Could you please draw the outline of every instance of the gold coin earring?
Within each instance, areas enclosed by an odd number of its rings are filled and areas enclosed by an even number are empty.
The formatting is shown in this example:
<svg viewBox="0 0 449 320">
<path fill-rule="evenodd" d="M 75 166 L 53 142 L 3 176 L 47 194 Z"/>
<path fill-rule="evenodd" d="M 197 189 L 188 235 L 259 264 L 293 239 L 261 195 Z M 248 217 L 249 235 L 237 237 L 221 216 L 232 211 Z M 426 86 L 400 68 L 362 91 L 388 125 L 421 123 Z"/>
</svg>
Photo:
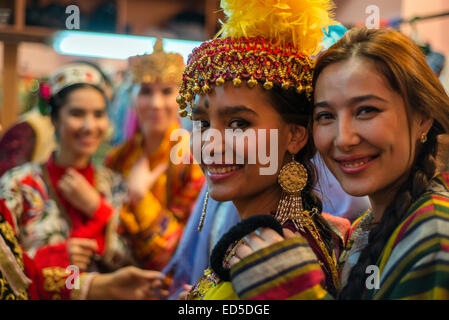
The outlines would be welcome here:
<svg viewBox="0 0 449 320">
<path fill-rule="evenodd" d="M 303 216 L 305 213 L 303 207 L 301 193 L 308 181 L 308 174 L 306 168 L 300 163 L 295 160 L 294 155 L 292 155 L 292 160 L 281 168 L 278 178 L 278 182 L 282 189 L 281 198 L 279 202 L 275 217 L 280 223 L 282 226 L 286 221 L 291 220 L 297 229 L 304 231 L 302 226 L 304 218 Z"/>
<path fill-rule="evenodd" d="M 201 231 L 203 227 L 206 214 L 208 201 L 209 195 L 207 191 L 206 193 L 204 202 L 201 216 L 199 224 L 197 230 L 197 232 L 199 232 Z"/>
</svg>

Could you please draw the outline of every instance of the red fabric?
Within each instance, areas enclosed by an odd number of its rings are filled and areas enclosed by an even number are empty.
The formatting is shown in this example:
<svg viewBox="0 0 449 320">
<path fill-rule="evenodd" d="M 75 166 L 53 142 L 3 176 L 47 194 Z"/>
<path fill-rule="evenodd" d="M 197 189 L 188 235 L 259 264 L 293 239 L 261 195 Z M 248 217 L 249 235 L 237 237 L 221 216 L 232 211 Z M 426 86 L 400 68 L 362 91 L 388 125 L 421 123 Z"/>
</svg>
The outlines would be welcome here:
<svg viewBox="0 0 449 320">
<path fill-rule="evenodd" d="M 42 271 L 43 268 L 57 266 L 66 268 L 69 265 L 67 252 L 65 243 L 53 246 L 45 246 L 38 250 L 34 261 L 25 253 L 22 254 L 25 275 L 32 281 L 28 288 L 29 299 L 33 300 L 46 299 L 53 299 L 56 292 L 48 291 Z M 0 199 L 0 213 L 11 226 L 17 238 L 17 231 L 12 221 L 11 213 L 5 204 L 3 199 Z M 67 288 L 63 288 L 61 292 L 57 292 L 58 297 L 62 299 L 70 299 L 70 290 Z"/>
<path fill-rule="evenodd" d="M 17 231 L 13 222 L 12 214 L 11 213 L 9 209 L 6 205 L 3 198 L 2 200 L 0 197 L 0 213 L 11 226 L 14 232 L 17 234 Z"/>
<path fill-rule="evenodd" d="M 66 172 L 66 168 L 60 166 L 55 163 L 52 155 L 46 164 L 52 185 L 58 196 L 61 204 L 65 207 L 67 213 L 71 219 L 72 227 L 72 231 L 70 237 L 88 238 L 97 240 L 99 250 L 97 253 L 101 254 L 104 252 L 105 240 L 105 227 L 111 215 L 113 210 L 112 208 L 103 197 L 101 197 L 100 204 L 92 217 L 88 218 L 85 214 L 74 207 L 63 197 L 58 188 L 58 182 Z M 94 185 L 94 169 L 91 163 L 86 168 L 76 169 L 79 173 L 81 173 L 92 186 Z"/>
<path fill-rule="evenodd" d="M 37 269 L 43 269 L 43 268 L 56 266 L 60 267 L 65 268 L 70 265 L 70 261 L 67 248 L 67 242 L 57 244 L 53 245 L 47 245 L 39 247 L 34 257 L 34 262 Z"/>
<path fill-rule="evenodd" d="M 286 282 L 280 284 L 264 292 L 254 296 L 249 299 L 253 300 L 285 300 L 292 296 L 311 288 L 319 284 L 323 281 L 324 277 L 324 273 L 320 270 L 312 270 L 305 274 L 300 275 L 297 277 Z"/>
<path fill-rule="evenodd" d="M 33 260 L 27 256 L 24 252 L 23 258 L 26 276 L 32 281 L 28 288 L 29 299 L 34 300 L 45 300 L 56 299 L 71 300 L 71 290 L 65 285 L 65 280 L 70 274 L 68 273 L 62 277 L 59 275 L 54 277 L 50 279 L 48 278 L 46 279 L 43 273 L 43 269 L 38 266 L 35 259 Z M 59 290 L 58 288 L 55 292 L 51 284 L 48 283 L 64 281 L 64 286 L 58 286 Z M 47 263 L 48 266 L 52 263 Z"/>
<path fill-rule="evenodd" d="M 449 184 L 449 171 L 445 172 L 442 172 L 441 175 L 443 178 L 443 179 L 448 186 Z"/>
<path fill-rule="evenodd" d="M 323 212 L 322 215 L 325 220 L 329 223 L 330 223 L 338 229 L 342 235 L 344 239 L 343 239 L 346 244 L 348 234 L 351 227 L 351 223 L 348 219 L 339 217 L 328 213 Z"/>
<path fill-rule="evenodd" d="M 7 130 L 0 140 L 0 177 L 5 172 L 15 167 L 31 161 L 35 146 L 36 140 L 36 135 L 31 125 L 26 122 L 21 122 L 16 124 Z"/>
<path fill-rule="evenodd" d="M 29 285 L 28 289 L 29 299 L 34 300 L 39 300 L 38 284 L 38 276 L 36 268 L 34 264 L 34 262 L 29 256 L 24 253 L 23 256 L 24 265 L 25 271 L 24 269 L 26 276 L 33 282 Z"/>
<path fill-rule="evenodd" d="M 319 261 L 321 261 L 326 267 L 327 268 L 322 271 L 326 272 L 326 276 L 324 280 L 325 280 L 327 289 L 328 288 L 332 288 L 334 287 L 332 279 L 332 275 L 331 273 L 327 271 L 330 270 L 329 262 L 327 260 L 319 245 L 317 243 L 314 237 L 310 233 L 306 231 L 304 232 L 301 230 L 296 230 L 296 228 L 291 220 L 289 220 L 284 223 L 283 228 L 287 228 L 293 232 L 299 232 L 308 242 L 311 248 L 315 254 Z"/>
</svg>

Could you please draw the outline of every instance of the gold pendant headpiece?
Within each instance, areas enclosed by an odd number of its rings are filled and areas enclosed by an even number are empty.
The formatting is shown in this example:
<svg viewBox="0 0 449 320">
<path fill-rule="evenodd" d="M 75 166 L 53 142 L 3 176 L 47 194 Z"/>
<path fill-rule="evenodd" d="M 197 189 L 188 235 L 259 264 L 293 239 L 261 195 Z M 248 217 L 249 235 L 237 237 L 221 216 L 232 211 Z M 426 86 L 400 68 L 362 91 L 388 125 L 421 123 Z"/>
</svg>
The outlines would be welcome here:
<svg viewBox="0 0 449 320">
<path fill-rule="evenodd" d="M 151 54 L 147 54 L 130 57 L 129 60 L 130 68 L 133 75 L 133 79 L 135 83 L 152 83 L 156 82 L 181 84 L 183 71 L 185 66 L 182 55 L 175 53 L 168 53 L 164 51 L 162 41 L 161 39 L 157 39 Z"/>
</svg>

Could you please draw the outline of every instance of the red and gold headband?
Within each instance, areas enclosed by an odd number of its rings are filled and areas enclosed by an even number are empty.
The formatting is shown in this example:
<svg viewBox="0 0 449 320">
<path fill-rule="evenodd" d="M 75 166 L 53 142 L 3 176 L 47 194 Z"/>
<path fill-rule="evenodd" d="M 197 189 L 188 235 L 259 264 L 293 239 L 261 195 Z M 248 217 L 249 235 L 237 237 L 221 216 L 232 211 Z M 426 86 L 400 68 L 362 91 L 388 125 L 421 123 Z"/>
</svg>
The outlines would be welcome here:
<svg viewBox="0 0 449 320">
<path fill-rule="evenodd" d="M 194 49 L 188 60 L 187 65 L 184 71 L 179 95 L 177 101 L 181 109 L 179 114 L 183 117 L 188 115 L 187 107 L 192 108 L 195 95 L 209 93 L 214 86 L 222 86 L 227 81 L 232 81 L 234 86 L 238 87 L 245 83 L 251 88 L 260 83 L 264 89 L 269 90 L 274 86 L 279 86 L 286 90 L 293 88 L 299 93 L 305 92 L 310 100 L 312 92 L 312 77 L 314 62 L 309 56 L 317 53 L 324 34 L 323 29 L 333 23 L 330 12 L 333 7 L 332 0 L 266 0 L 262 2 L 255 0 L 221 0 L 221 6 L 227 15 L 227 20 L 220 33 L 224 37 L 205 42 L 199 47 Z"/>
<path fill-rule="evenodd" d="M 185 110 L 196 94 L 205 94 L 211 91 L 211 86 L 222 86 L 227 81 L 232 80 L 235 87 L 239 87 L 245 80 L 250 89 L 260 82 L 266 90 L 270 90 L 275 84 L 279 85 L 284 89 L 295 88 L 298 93 L 306 92 L 309 96 L 312 91 L 311 87 L 313 62 L 310 58 L 297 50 L 292 44 L 280 45 L 272 41 L 267 40 L 262 37 L 244 38 L 234 39 L 227 37 L 203 43 L 200 47 L 194 49 L 190 57 L 183 75 L 183 81 L 177 101 L 181 109 L 180 116 L 187 116 L 187 111 Z"/>
</svg>

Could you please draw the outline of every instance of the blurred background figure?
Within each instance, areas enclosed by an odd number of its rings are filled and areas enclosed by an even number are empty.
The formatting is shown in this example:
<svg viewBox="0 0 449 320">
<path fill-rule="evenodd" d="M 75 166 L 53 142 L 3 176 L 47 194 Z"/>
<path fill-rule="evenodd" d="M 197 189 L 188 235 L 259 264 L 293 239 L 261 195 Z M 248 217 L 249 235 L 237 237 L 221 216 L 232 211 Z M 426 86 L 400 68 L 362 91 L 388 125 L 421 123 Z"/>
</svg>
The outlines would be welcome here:
<svg viewBox="0 0 449 320">
<path fill-rule="evenodd" d="M 46 161 L 51 153 L 55 149 L 56 145 L 54 137 L 54 130 L 49 116 L 43 115 L 37 107 L 22 115 L 16 124 L 9 128 L 0 139 L 0 176 L 10 169 L 31 161 L 39 163 Z"/>
<path fill-rule="evenodd" d="M 38 87 L 36 91 L 38 92 L 35 104 L 29 111 L 24 112 L 15 125 L 11 126 L 1 137 L 0 142 L 0 176 L 11 168 L 21 165 L 27 162 L 43 163 L 48 160 L 51 154 L 56 148 L 56 143 L 54 129 L 49 112 L 50 86 L 47 79 L 43 79 L 40 81 L 36 81 Z M 104 80 L 103 91 L 109 102 L 113 96 L 113 89 L 111 81 L 99 67 L 94 63 L 86 61 L 77 61 L 74 63 L 87 65 L 96 69 L 100 74 Z M 101 152 L 94 155 L 102 160 Z"/>
<path fill-rule="evenodd" d="M 178 54 L 164 52 L 160 38 L 156 43 L 152 54 L 131 57 L 129 61 L 134 80 L 133 99 L 137 122 L 136 131 L 128 141 L 111 151 L 106 160 L 106 166 L 120 173 L 126 178 L 129 189 L 129 200 L 121 210 L 121 218 L 127 235 L 131 239 L 139 262 L 146 268 L 160 271 L 169 261 L 177 245 L 198 194 L 204 182 L 204 178 L 200 169 L 194 162 L 190 152 L 186 155 L 188 164 L 174 164 L 170 159 L 170 152 L 179 145 L 184 151 L 189 151 L 189 136 L 186 130 L 180 144 L 176 141 L 170 141 L 170 135 L 174 130 L 181 129 L 177 108 L 176 98 L 184 67 L 183 57 Z"/>
<path fill-rule="evenodd" d="M 0 215 L 10 218 L 21 245 L 29 256 L 33 259 L 38 270 L 57 266 L 65 269 L 68 265 L 76 265 L 80 270 L 106 272 L 134 263 L 126 241 L 118 235 L 119 209 L 126 196 L 126 188 L 121 178 L 110 170 L 92 163 L 91 159 L 106 136 L 109 124 L 106 110 L 108 101 L 105 91 L 105 81 L 102 75 L 96 68 L 84 63 L 71 63 L 56 71 L 50 78 L 50 115 L 57 143 L 56 149 L 43 164 L 29 162 L 8 171 L 0 179 Z"/>
</svg>

